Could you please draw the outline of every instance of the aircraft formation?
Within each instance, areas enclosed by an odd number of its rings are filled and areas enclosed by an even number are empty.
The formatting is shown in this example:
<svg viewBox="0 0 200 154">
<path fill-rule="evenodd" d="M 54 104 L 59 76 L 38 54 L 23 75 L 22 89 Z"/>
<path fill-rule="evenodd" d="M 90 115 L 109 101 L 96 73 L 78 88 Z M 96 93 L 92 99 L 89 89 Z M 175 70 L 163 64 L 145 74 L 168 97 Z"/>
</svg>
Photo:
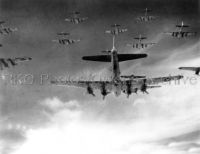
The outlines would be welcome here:
<svg viewBox="0 0 200 154">
<path fill-rule="evenodd" d="M 121 28 L 121 25 L 117 24 L 112 24 L 110 30 L 106 30 L 105 33 L 112 35 L 113 41 L 111 50 L 104 50 L 100 52 L 104 54 L 84 56 L 83 55 L 82 60 L 89 61 L 105 62 L 111 64 L 112 72 L 110 80 L 52 80 L 50 84 L 61 85 L 80 87 L 85 88 L 87 93 L 95 97 L 95 90 L 99 90 L 104 99 L 108 94 L 113 93 L 118 96 L 122 93 L 126 94 L 128 99 L 131 94 L 140 92 L 148 94 L 147 90 L 153 88 L 157 88 L 161 87 L 158 83 L 168 82 L 174 80 L 179 80 L 184 77 L 181 75 L 169 76 L 163 77 L 147 78 L 146 76 L 128 75 L 121 74 L 120 65 L 121 62 L 139 59 L 146 58 L 147 54 L 146 53 L 132 54 L 129 53 L 125 54 L 118 53 L 118 51 L 115 46 L 115 40 L 119 35 L 124 33 L 129 30 L 126 28 Z M 134 38 L 139 42 L 131 44 L 127 44 L 127 45 L 137 49 L 144 49 L 152 46 L 156 44 L 155 42 L 144 42 L 142 41 L 148 38 L 141 35 Z M 146 14 L 152 10 L 145 8 L 145 15 L 140 17 L 136 18 L 137 21 L 144 22 L 149 22 L 156 19 L 156 16 L 151 16 Z M 178 33 L 184 33 L 184 37 L 185 37 L 189 36 L 190 32 L 185 31 L 181 30 L 189 26 L 183 24 L 175 26 L 181 29 L 179 29 Z M 70 21 L 74 24 L 73 19 L 67 21 Z M 77 25 L 81 22 L 76 22 Z M 186 35 L 187 32 L 187 36 Z"/>
<path fill-rule="evenodd" d="M 175 80 L 179 80 L 184 77 L 181 75 L 170 76 L 149 78 L 143 75 L 138 76 L 133 74 L 129 75 L 122 74 L 120 68 L 120 63 L 126 61 L 146 58 L 148 55 L 145 53 L 140 53 L 136 54 L 130 53 L 122 54 L 116 49 L 115 44 L 116 39 L 119 35 L 124 33 L 129 30 L 126 28 L 121 28 L 121 25 L 117 24 L 112 24 L 110 30 L 106 30 L 104 34 L 110 34 L 112 37 L 112 50 L 106 50 L 100 51 L 104 54 L 84 56 L 83 55 L 82 60 L 89 61 L 93 61 L 110 63 L 112 69 L 111 78 L 107 80 L 52 80 L 50 84 L 58 85 L 62 85 L 80 87 L 85 88 L 88 94 L 95 96 L 95 90 L 99 90 L 104 99 L 108 94 L 113 93 L 117 96 L 123 93 L 127 95 L 127 99 L 131 94 L 136 93 L 136 94 L 140 91 L 144 93 L 148 94 L 147 90 L 153 88 L 159 88 L 161 83 Z M 71 45 L 81 41 L 78 39 L 74 39 L 70 38 L 71 34 L 68 32 L 63 31 L 56 34 L 58 38 L 51 41 L 57 43 L 61 45 Z M 14 66 L 21 62 L 32 60 L 32 57 L 21 57 L 17 58 L 0 58 L 0 66 L 1 70 L 2 70 L 11 66 Z M 196 36 L 196 32 L 185 31 L 184 29 L 189 27 L 189 25 L 185 25 L 182 21 L 181 25 L 176 25 L 179 31 L 169 32 L 164 32 L 165 34 L 169 34 L 173 37 L 182 38 L 190 36 Z M 148 37 L 140 35 L 133 38 L 138 41 L 137 43 L 127 44 L 127 45 L 137 49 L 144 49 L 152 46 L 156 44 L 155 42 L 142 42 Z M 88 17 L 81 17 L 79 12 L 75 12 L 71 13 L 70 17 L 65 18 L 65 21 L 73 24 L 80 24 L 88 19 Z M 153 11 L 146 8 L 144 16 L 137 17 L 135 21 L 144 22 L 149 22 L 158 18 L 155 16 L 148 15 L 148 12 Z M 13 28 L 2 26 L 6 22 L 2 21 L 0 23 L 0 34 L 4 35 L 8 35 L 17 30 L 17 28 Z M 195 74 L 199 75 L 200 67 L 180 67 L 179 69 L 195 71 Z"/>
<path fill-rule="evenodd" d="M 32 59 L 33 58 L 24 56 L 22 57 L 16 57 L 12 58 L 14 57 L 4 58 L 0 58 L 0 70 L 5 70 L 3 69 L 13 67 L 19 64 L 20 63 L 32 60 Z M 18 30 L 17 28 L 13 28 L 6 26 L 4 26 L 5 22 L 6 21 L 0 21 L 0 35 L 9 35 Z M 1 45 L 0 43 L 0 47 L 3 47 L 2 43 Z"/>
<path fill-rule="evenodd" d="M 116 48 L 115 47 L 115 35 L 113 35 L 113 46 L 111 50 L 106 53 L 108 54 L 101 55 L 87 56 L 83 56 L 82 59 L 84 60 L 91 61 L 106 62 L 110 62 L 112 67 L 112 76 L 110 80 L 88 81 L 82 80 L 84 81 L 78 80 L 79 81 L 65 80 L 52 80 L 51 82 L 52 84 L 61 85 L 65 85 L 79 87 L 86 88 L 88 94 L 95 96 L 94 91 L 95 90 L 100 90 L 102 97 L 103 95 L 103 100 L 109 94 L 113 92 L 115 96 L 119 96 L 121 93 L 125 93 L 127 95 L 127 99 L 132 93 L 138 93 L 138 91 L 148 94 L 147 89 L 161 87 L 158 83 L 168 82 L 174 80 L 179 80 L 183 78 L 184 77 L 180 75 L 174 76 L 161 77 L 153 78 L 148 78 L 141 76 L 133 76 L 122 75 L 121 77 L 121 72 L 120 70 L 119 63 L 125 61 L 139 59 L 148 57 L 147 56 L 147 54 L 119 54 Z M 122 78 L 126 78 L 125 80 Z"/>
</svg>

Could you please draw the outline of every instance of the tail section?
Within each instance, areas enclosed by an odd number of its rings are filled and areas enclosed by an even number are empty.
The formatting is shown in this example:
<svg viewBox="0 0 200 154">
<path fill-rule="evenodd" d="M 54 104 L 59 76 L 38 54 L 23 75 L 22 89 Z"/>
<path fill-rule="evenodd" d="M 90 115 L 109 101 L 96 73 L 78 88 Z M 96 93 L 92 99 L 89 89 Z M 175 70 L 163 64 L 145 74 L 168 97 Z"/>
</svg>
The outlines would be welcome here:
<svg viewBox="0 0 200 154">
<path fill-rule="evenodd" d="M 111 52 L 116 51 L 115 44 L 115 35 L 113 35 L 113 46 Z"/>
</svg>

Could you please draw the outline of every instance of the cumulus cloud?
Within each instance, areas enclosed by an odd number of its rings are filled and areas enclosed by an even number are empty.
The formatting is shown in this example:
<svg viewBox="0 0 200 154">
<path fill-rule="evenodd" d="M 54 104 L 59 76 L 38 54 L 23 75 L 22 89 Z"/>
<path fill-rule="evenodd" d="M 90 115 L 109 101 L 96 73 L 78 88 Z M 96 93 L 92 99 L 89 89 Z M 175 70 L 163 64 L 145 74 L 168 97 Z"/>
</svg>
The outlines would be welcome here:
<svg viewBox="0 0 200 154">
<path fill-rule="evenodd" d="M 200 90 L 199 85 L 192 86 L 183 84 L 178 86 L 177 85 L 167 86 L 158 92 L 154 91 L 149 97 L 139 98 L 134 101 L 131 98 L 128 103 L 132 104 L 131 111 L 136 113 L 135 117 L 133 116 L 127 115 L 123 117 L 124 122 L 129 121 L 126 125 L 121 122 L 111 121 L 107 121 L 103 110 L 98 116 L 103 118 L 101 119 L 93 119 L 85 118 L 89 111 L 95 116 L 97 109 L 89 110 L 84 110 L 83 106 L 72 111 L 71 106 L 80 106 L 76 104 L 84 104 L 84 102 L 71 101 L 69 102 L 63 102 L 57 98 L 47 99 L 40 102 L 55 111 L 55 112 L 50 121 L 48 127 L 27 131 L 27 141 L 13 154 L 24 154 L 28 152 L 36 153 L 40 154 L 45 153 L 53 154 L 54 153 L 70 153 L 74 154 L 83 153 L 101 153 L 110 154 L 114 153 L 125 154 L 134 153 L 143 154 L 147 152 L 151 154 L 187 154 L 196 152 L 198 148 L 198 139 L 192 139 L 192 133 L 199 130 L 199 110 L 198 95 L 194 92 Z M 102 104 L 109 108 L 109 104 Z M 179 137 L 187 134 L 187 137 Z M 118 114 L 124 114 L 119 112 Z"/>
</svg>

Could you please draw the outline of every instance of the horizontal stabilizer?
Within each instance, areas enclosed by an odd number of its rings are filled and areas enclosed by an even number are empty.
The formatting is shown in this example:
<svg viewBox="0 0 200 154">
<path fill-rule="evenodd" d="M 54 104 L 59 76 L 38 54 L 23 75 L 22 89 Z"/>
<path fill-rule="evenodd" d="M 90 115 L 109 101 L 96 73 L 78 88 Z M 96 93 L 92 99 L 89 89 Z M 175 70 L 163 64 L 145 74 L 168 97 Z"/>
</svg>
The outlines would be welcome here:
<svg viewBox="0 0 200 154">
<path fill-rule="evenodd" d="M 189 25 L 176 25 L 176 27 L 181 28 L 185 27 L 184 28 L 189 27 Z"/>
<path fill-rule="evenodd" d="M 147 54 L 118 54 L 118 60 L 119 62 L 131 60 L 143 58 L 147 57 Z M 92 61 L 107 62 L 111 62 L 111 55 L 99 55 L 95 56 L 86 56 L 82 57 L 83 60 Z"/>
</svg>

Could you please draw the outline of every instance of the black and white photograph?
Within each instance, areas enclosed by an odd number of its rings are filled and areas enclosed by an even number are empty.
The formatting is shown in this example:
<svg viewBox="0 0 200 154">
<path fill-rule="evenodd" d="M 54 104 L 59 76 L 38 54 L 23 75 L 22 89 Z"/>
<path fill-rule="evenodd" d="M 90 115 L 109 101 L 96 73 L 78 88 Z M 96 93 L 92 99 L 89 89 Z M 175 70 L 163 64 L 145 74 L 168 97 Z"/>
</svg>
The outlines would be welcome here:
<svg viewBox="0 0 200 154">
<path fill-rule="evenodd" d="M 0 154 L 200 154 L 200 0 L 0 0 Z"/>
</svg>

